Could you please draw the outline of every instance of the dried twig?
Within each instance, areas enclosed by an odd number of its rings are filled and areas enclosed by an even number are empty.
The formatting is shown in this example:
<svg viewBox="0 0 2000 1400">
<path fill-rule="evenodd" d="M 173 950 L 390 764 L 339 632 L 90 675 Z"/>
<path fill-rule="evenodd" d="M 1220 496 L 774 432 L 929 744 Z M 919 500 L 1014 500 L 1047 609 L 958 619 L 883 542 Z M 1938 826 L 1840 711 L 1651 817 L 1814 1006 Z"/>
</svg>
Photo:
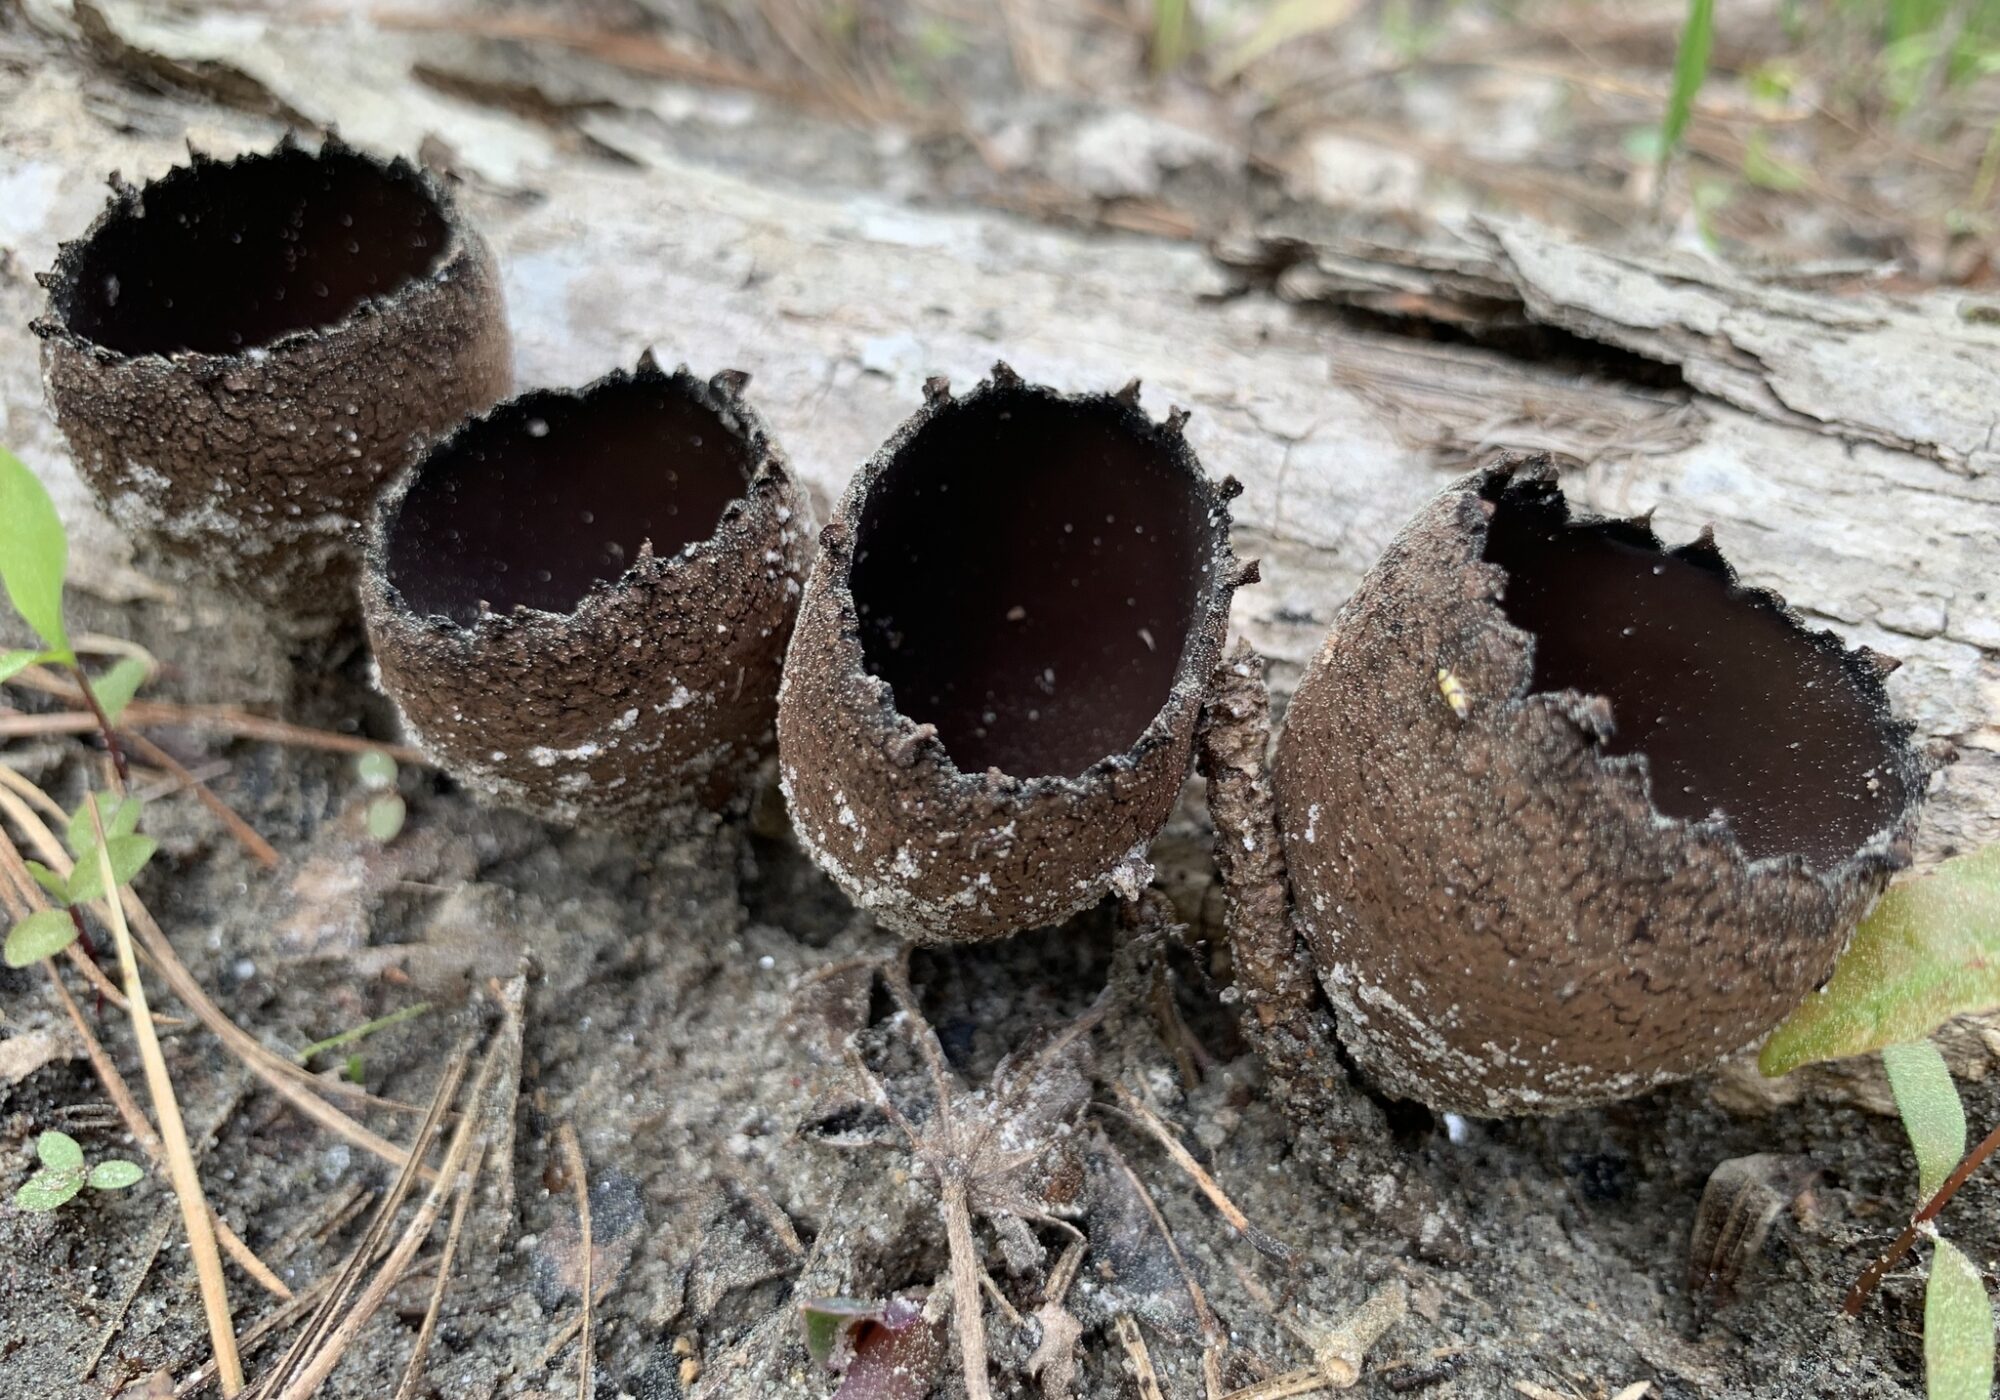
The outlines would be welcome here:
<svg viewBox="0 0 2000 1400">
<path fill-rule="evenodd" d="M 224 1396 L 235 1396 L 242 1388 L 243 1380 L 220 1255 L 210 1211 L 196 1172 L 174 1089 L 148 1008 L 122 903 L 114 896 L 106 900 L 135 1035 L 158 1120 L 170 1178 L 181 1207 Z M 95 794 L 86 799 L 106 893 L 118 890 Z"/>
<path fill-rule="evenodd" d="M 307 1400 L 327 1378 L 354 1339 L 409 1270 L 416 1253 L 430 1233 L 451 1191 L 470 1188 L 464 1177 L 483 1116 L 477 1110 L 485 1098 L 498 1057 L 497 1041 L 485 1053 L 441 1166 L 418 1209 L 371 1280 L 334 1323 L 343 1289 L 337 1289 L 328 1307 L 307 1335 L 315 1340 L 305 1348 L 295 1345 L 277 1376 L 291 1378 L 279 1390 L 277 1378 L 266 1389 L 280 1400 Z M 454 1055 L 425 1126 L 434 1135 L 463 1075 L 467 1054 L 463 1050 Z M 408 1190 L 424 1151 L 420 1145 L 409 1153 L 410 1167 L 399 1184 Z"/>
<path fill-rule="evenodd" d="M 1255 1227 L 1166 1123 L 1122 1082 L 1114 1082 L 1112 1087 L 1121 1104 L 1161 1145 L 1171 1158 L 1195 1183 L 1231 1226 L 1240 1232 L 1260 1251 L 1293 1268 L 1298 1262 L 1295 1251 Z"/>
<path fill-rule="evenodd" d="M 334 1276 L 328 1274 L 295 1295 L 288 1298 L 243 1332 L 239 1338 L 239 1349 L 247 1355 L 264 1341 L 318 1305 L 335 1283 Z M 216 1377 L 215 1361 L 210 1359 L 177 1383 L 171 1393 L 178 1400 L 200 1391 Z"/>
<path fill-rule="evenodd" d="M 451 1278 L 452 1268 L 474 1193 L 473 1188 L 485 1156 L 483 1141 L 469 1161 L 465 1179 L 458 1189 L 443 1248 L 437 1263 L 437 1274 L 420 1328 L 395 1395 L 395 1400 L 412 1400 L 423 1377 L 429 1347 L 434 1336 L 443 1300 Z"/>
<path fill-rule="evenodd" d="M 1213 1311 L 1200 1284 L 1187 1262 L 1162 1213 L 1139 1177 L 1116 1149 L 1105 1142 L 1106 1151 L 1142 1202 L 1168 1250 L 1190 1299 L 1203 1342 L 1203 1371 L 1209 1397 L 1216 1400 L 1222 1395 L 1219 1359 L 1228 1342 L 1228 1334 Z"/>
<path fill-rule="evenodd" d="M 1119 1314 L 1114 1320 L 1114 1330 L 1132 1365 L 1134 1379 L 1142 1400 L 1164 1400 L 1164 1393 L 1143 1336 L 1136 1321 L 1128 1314 Z"/>
<path fill-rule="evenodd" d="M 307 1327 L 294 1341 L 258 1390 L 259 1397 L 272 1395 L 309 1365 L 321 1346 L 337 1325 L 337 1319 L 387 1237 L 397 1212 L 415 1185 L 422 1162 L 436 1138 L 449 1105 L 462 1081 L 466 1066 L 466 1051 L 461 1048 L 447 1061 L 430 1104 L 395 1180 L 383 1198 L 362 1237 L 336 1273 L 334 1284 L 315 1311 Z"/>
<path fill-rule="evenodd" d="M 135 728 L 174 727 L 219 732 L 238 738 L 272 742 L 295 747 L 350 754 L 384 753 L 404 764 L 427 766 L 429 761 L 418 749 L 294 725 L 225 706 L 184 705 L 167 702 L 134 700 L 121 715 L 121 726 L 128 732 Z M 41 714 L 0 714 L 0 739 L 90 733 L 98 729 L 94 717 L 84 712 Z"/>
<path fill-rule="evenodd" d="M 565 1121 L 558 1130 L 558 1143 L 575 1197 L 580 1240 L 581 1300 L 581 1319 L 578 1367 L 578 1400 L 591 1400 L 594 1393 L 593 1335 L 592 1331 L 593 1245 L 589 1195 L 584 1161 L 573 1125 Z"/>
<path fill-rule="evenodd" d="M 983 1272 L 973 1237 L 966 1187 L 962 1179 L 943 1182 L 941 1207 L 947 1229 L 952 1285 L 954 1324 L 959 1343 L 968 1400 L 991 1400 L 980 1279 Z"/>
<path fill-rule="evenodd" d="M 164 768 L 193 793 L 249 855 L 267 869 L 276 870 L 282 862 L 278 852 L 198 777 L 170 753 L 138 733 L 127 736 L 135 752 Z"/>
</svg>

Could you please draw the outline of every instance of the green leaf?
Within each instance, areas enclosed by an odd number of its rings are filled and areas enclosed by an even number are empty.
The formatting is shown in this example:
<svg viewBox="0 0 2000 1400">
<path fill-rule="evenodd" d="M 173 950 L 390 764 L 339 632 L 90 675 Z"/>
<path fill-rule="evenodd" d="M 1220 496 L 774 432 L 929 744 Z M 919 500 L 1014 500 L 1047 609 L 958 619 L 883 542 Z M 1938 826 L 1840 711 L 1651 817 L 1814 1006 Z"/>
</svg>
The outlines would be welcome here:
<svg viewBox="0 0 2000 1400">
<path fill-rule="evenodd" d="M 105 846 L 110 855 L 114 880 L 121 886 L 129 883 L 151 858 L 158 846 L 152 838 L 141 835 L 111 836 Z M 94 843 L 79 853 L 69 884 L 69 896 L 73 904 L 101 897 L 104 893 L 102 871 L 96 848 Z"/>
<path fill-rule="evenodd" d="M 143 1170 L 135 1163 L 120 1159 L 106 1159 L 91 1169 L 87 1178 L 88 1185 L 97 1190 L 118 1190 L 128 1188 L 143 1179 Z"/>
<path fill-rule="evenodd" d="M 1918 1202 L 1928 1202 L 1966 1152 L 1966 1121 L 1962 1103 L 1939 1051 L 1929 1040 L 1885 1047 L 1882 1053 L 1892 1090 L 1916 1156 L 1919 1170 Z"/>
<path fill-rule="evenodd" d="M 1696 98 L 1707 77 L 1713 34 L 1713 0 L 1689 0 L 1688 12 L 1678 47 L 1671 91 L 1661 124 L 1661 161 L 1663 165 L 1678 149 L 1690 120 Z"/>
<path fill-rule="evenodd" d="M 386 794 L 370 800 L 365 813 L 366 825 L 369 835 L 377 841 L 385 844 L 394 839 L 402 830 L 407 816 L 406 803 L 400 795 Z"/>
<path fill-rule="evenodd" d="M 136 830 L 142 805 L 138 798 L 126 795 L 113 804 L 101 795 L 99 799 L 99 813 L 107 837 L 117 837 L 129 835 Z M 85 851 L 95 847 L 95 832 L 87 801 L 70 816 L 66 834 L 67 843 L 80 860 Z"/>
<path fill-rule="evenodd" d="M 72 1138 L 62 1132 L 51 1130 L 40 1134 L 37 1140 L 37 1156 L 43 1165 L 52 1171 L 82 1173 L 84 1165 L 84 1157 L 80 1145 Z"/>
<path fill-rule="evenodd" d="M 0 683 L 10 679 L 31 665 L 60 659 L 58 654 L 48 651 L 28 649 L 0 650 Z"/>
<path fill-rule="evenodd" d="M 118 723 L 124 710 L 152 672 L 151 660 L 143 657 L 127 656 L 119 659 L 101 676 L 92 680 L 92 688 L 107 719 L 114 725 Z"/>
<path fill-rule="evenodd" d="M 67 564 L 67 539 L 46 489 L 32 472 L 12 454 L 0 448 L 0 582 L 16 612 L 61 661 L 74 660 L 62 615 L 62 590 Z"/>
<path fill-rule="evenodd" d="M 370 751 L 360 755 L 356 761 L 356 773 L 363 787 L 371 791 L 386 790 L 395 784 L 398 768 L 395 760 L 387 754 L 379 751 Z"/>
<path fill-rule="evenodd" d="M 1939 1238 L 1935 1246 L 1925 1300 L 1924 1341 L 1927 1400 L 1988 1400 L 1993 1390 L 1995 1368 L 1993 1312 L 1979 1270 L 1957 1248 Z"/>
<path fill-rule="evenodd" d="M 36 881 L 51 897 L 66 906 L 70 903 L 67 878 L 58 874 L 48 867 L 34 860 L 27 860 L 25 864 Z"/>
<path fill-rule="evenodd" d="M 58 954 L 77 938 L 77 932 L 73 919 L 65 910 L 44 910 L 30 915 L 14 925 L 6 937 L 2 957 L 9 968 L 22 968 Z"/>
<path fill-rule="evenodd" d="M 82 1172 L 59 1172 L 45 1169 L 32 1177 L 16 1191 L 13 1200 L 17 1208 L 31 1212 L 48 1212 L 56 1209 L 76 1196 L 83 1186 Z"/>
<path fill-rule="evenodd" d="M 1810 1062 L 1866 1053 L 1894 1043 L 1924 1038 L 1950 1017 L 2000 1007 L 2000 844 L 1943 863 L 1933 873 L 1900 883 L 1889 890 L 1861 926 L 1830 981 L 1789 1016 L 1763 1045 L 1758 1064 L 1765 1075 L 1777 1076 Z"/>
</svg>

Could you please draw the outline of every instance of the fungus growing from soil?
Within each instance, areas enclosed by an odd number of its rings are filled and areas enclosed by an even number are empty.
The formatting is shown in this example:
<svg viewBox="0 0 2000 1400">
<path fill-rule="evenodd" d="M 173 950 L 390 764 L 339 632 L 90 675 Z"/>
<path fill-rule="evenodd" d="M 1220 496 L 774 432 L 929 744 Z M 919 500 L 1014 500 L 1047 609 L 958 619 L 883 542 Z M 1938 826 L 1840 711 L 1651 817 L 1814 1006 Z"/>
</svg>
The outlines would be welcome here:
<svg viewBox="0 0 2000 1400">
<path fill-rule="evenodd" d="M 1229 553 L 1227 499 L 1234 487 L 1210 483 L 1181 436 L 1179 417 L 1157 424 L 1136 408 L 1136 394 L 1069 396 L 1026 384 L 1005 367 L 963 399 L 934 381 L 929 401 L 857 475 L 823 541 L 788 664 L 780 715 L 782 772 L 800 836 L 843 888 L 893 929 L 920 940 L 980 939 L 1056 922 L 1099 898 L 1117 877 L 1140 879 L 1145 847 L 1167 817 L 1188 769 L 1192 730 L 1215 668 L 1232 590 L 1249 575 Z"/>
<path fill-rule="evenodd" d="M 385 496 L 373 531 L 362 599 L 384 686 L 421 742 L 452 773 L 481 791 L 561 819 L 635 823 L 689 807 L 726 807 L 741 797 L 744 775 L 770 748 L 780 668 L 802 576 L 803 509 L 781 454 L 740 394 L 747 377 L 729 371 L 703 382 L 682 369 L 668 375 L 647 355 L 634 373 L 615 372 L 578 391 L 536 391 L 511 400 L 441 441 Z"/>
<path fill-rule="evenodd" d="M 1479 1114 L 1549 1111 L 1633 1094 L 1704 1067 L 1762 1035 L 1826 977 L 1857 920 L 1908 855 L 1925 769 L 1887 703 L 1884 659 L 1807 629 L 1776 595 L 1741 587 L 1709 536 L 1669 551 L 1645 522 L 1574 518 L 1546 464 L 1513 460 L 1457 483 L 1421 512 L 1362 583 L 1293 697 L 1273 774 L 1300 920 L 1353 1055 L 1386 1089 L 1442 1109 Z"/>
<path fill-rule="evenodd" d="M 382 162 L 334 140 L 309 151 L 287 138 L 271 151 L 222 162 L 200 156 L 140 189 L 114 181 L 113 200 L 80 240 L 65 245 L 48 275 L 48 313 L 38 321 L 51 400 L 82 474 L 120 524 L 195 575 L 217 578 L 284 612 L 305 616 L 346 613 L 362 520 L 380 483 L 408 462 L 416 444 L 494 402 L 509 386 L 510 348 L 494 261 L 440 182 L 405 161 Z"/>
</svg>

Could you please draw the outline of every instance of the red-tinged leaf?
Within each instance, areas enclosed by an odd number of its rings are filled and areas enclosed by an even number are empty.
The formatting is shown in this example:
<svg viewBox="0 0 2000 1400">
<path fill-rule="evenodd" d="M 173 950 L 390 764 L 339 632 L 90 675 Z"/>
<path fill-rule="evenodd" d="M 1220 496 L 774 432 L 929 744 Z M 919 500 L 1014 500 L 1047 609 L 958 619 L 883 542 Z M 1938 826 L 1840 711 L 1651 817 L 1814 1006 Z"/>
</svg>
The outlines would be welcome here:
<svg viewBox="0 0 2000 1400">
<path fill-rule="evenodd" d="M 942 1326 L 924 1320 L 922 1302 L 899 1298 L 889 1301 L 881 1321 L 863 1323 L 856 1330 L 853 1342 L 855 1355 L 836 1394 L 836 1400 L 924 1400 L 931 1393 L 944 1350 Z"/>
</svg>

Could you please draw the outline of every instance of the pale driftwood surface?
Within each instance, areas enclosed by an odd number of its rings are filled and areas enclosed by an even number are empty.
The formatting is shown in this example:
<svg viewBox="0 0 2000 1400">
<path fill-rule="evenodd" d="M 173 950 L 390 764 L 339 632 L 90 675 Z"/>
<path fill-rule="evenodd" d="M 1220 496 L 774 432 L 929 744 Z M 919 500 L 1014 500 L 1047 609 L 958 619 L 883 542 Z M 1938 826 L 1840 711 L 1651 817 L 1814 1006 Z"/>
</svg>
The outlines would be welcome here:
<svg viewBox="0 0 2000 1400">
<path fill-rule="evenodd" d="M 85 13 L 180 65 L 221 64 L 300 117 L 409 151 L 431 139 L 476 182 L 471 205 L 504 264 L 521 384 L 579 384 L 655 345 L 663 360 L 749 370 L 758 401 L 821 501 L 829 500 L 938 373 L 969 382 L 1003 356 L 1025 375 L 1080 389 L 1142 378 L 1152 410 L 1192 409 L 1191 437 L 1210 470 L 1240 477 L 1239 551 L 1265 559 L 1265 584 L 1240 595 L 1237 620 L 1286 690 L 1360 574 L 1413 509 L 1477 451 L 1515 446 L 1553 449 L 1576 464 L 1572 492 L 1600 511 L 1653 510 L 1670 541 L 1711 523 L 1740 572 L 1851 638 L 1905 659 L 1892 690 L 1923 733 L 1960 749 L 1931 809 L 1925 855 L 2000 836 L 2000 363 L 2000 329 L 1957 294 L 1898 300 L 1763 285 L 1704 260 L 1634 257 L 1584 248 L 1524 225 L 1472 224 L 1434 234 L 1415 252 L 1353 239 L 1290 268 L 1269 295 L 1221 296 L 1234 279 L 1193 245 L 1049 231 L 991 213 L 931 210 L 861 193 L 783 189 L 686 162 L 607 115 L 593 129 L 631 165 L 574 158 L 530 123 L 401 82 L 414 41 L 376 34 L 360 49 L 327 33 L 220 16 L 200 23 L 148 20 L 141 5 L 105 5 Z M 12 252 L 3 306 L 18 327 L 38 305 L 29 277 L 94 213 L 107 172 L 159 174 L 185 153 L 173 103 L 150 104 L 142 130 L 120 130 L 72 72 L 40 70 L 9 93 L 0 153 L 0 239 Z M 1506 306 L 1520 319 L 1680 369 L 1688 390 L 1663 390 L 1480 350 L 1363 332 L 1288 309 L 1286 298 L 1374 306 L 1462 302 L 1472 319 Z M 62 451 L 40 406 L 34 342 L 19 334 L 0 343 L 0 431 L 37 466 L 62 471 Z M 221 155 L 268 139 L 276 124 L 187 103 L 186 138 Z"/>
</svg>

